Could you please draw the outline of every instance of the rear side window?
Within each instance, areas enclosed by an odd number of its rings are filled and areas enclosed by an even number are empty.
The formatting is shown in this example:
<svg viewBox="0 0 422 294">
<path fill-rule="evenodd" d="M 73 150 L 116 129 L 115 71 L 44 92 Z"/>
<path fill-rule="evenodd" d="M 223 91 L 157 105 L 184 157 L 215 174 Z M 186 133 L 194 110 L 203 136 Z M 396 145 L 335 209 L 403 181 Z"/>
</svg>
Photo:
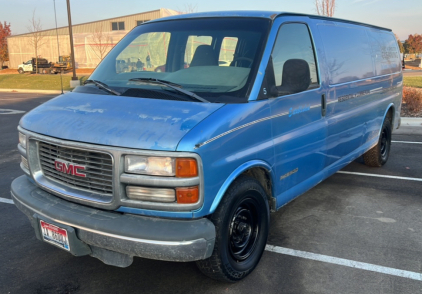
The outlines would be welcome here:
<svg viewBox="0 0 422 294">
<path fill-rule="evenodd" d="M 236 37 L 225 37 L 222 41 L 221 47 L 219 55 L 219 66 L 230 66 L 232 61 L 233 61 L 236 48 L 238 42 L 238 38 Z"/>
<path fill-rule="evenodd" d="M 329 71 L 330 85 L 349 82 L 367 78 L 374 76 L 373 66 L 371 54 L 371 49 L 365 28 L 357 26 L 348 26 L 331 23 L 318 25 L 324 45 L 324 49 L 326 54 L 327 66 Z"/>
<path fill-rule="evenodd" d="M 186 66 L 190 65 L 197 48 L 202 45 L 209 46 L 212 44 L 212 37 L 210 36 L 196 36 L 190 35 L 187 40 L 185 52 L 185 56 L 184 61 L 185 59 Z"/>
<path fill-rule="evenodd" d="M 272 57 L 274 72 L 275 82 L 276 87 L 283 86 L 283 71 L 286 61 L 297 59 L 305 60 L 309 66 L 311 81 L 309 88 L 313 88 L 318 86 L 318 77 L 314 51 L 309 31 L 307 25 L 299 23 L 289 23 L 281 26 L 277 36 L 276 42 L 273 49 Z"/>
<path fill-rule="evenodd" d="M 372 29 L 368 29 L 368 36 L 372 51 L 374 55 L 375 63 L 375 75 L 383 75 L 395 73 L 400 72 L 401 64 L 400 57 L 398 49 L 397 42 L 393 34 L 383 31 Z"/>
</svg>

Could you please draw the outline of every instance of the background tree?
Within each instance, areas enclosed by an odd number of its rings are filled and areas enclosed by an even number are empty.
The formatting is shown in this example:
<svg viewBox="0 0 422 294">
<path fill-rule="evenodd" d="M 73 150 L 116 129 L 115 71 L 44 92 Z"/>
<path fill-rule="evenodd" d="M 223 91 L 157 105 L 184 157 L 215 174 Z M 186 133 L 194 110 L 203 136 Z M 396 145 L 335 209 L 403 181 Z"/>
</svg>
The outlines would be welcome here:
<svg viewBox="0 0 422 294">
<path fill-rule="evenodd" d="M 400 53 L 404 53 L 405 50 L 404 49 L 403 43 L 399 40 L 398 36 L 395 34 L 395 35 L 398 45 L 400 52 Z"/>
<path fill-rule="evenodd" d="M 320 15 L 324 16 L 333 17 L 335 12 L 336 2 L 336 0 L 315 0 L 315 5 L 317 14 Z"/>
<path fill-rule="evenodd" d="M 195 5 L 193 4 L 185 4 L 182 13 L 183 14 L 196 13 L 198 11 L 196 3 Z"/>
<path fill-rule="evenodd" d="M 8 52 L 7 41 L 7 37 L 11 35 L 10 23 L 8 24 L 7 25 L 6 20 L 3 25 L 0 21 L 0 70 L 3 69 L 3 65 L 4 61 L 8 60 Z"/>
<path fill-rule="evenodd" d="M 36 61 L 35 64 L 37 71 L 36 73 L 38 73 L 38 52 L 42 46 L 46 43 L 47 40 L 43 37 L 45 37 L 42 33 L 42 29 L 41 20 L 38 18 L 37 20 L 35 13 L 35 9 L 34 9 L 32 18 L 29 20 L 29 24 L 27 27 L 29 33 L 31 34 L 29 38 L 29 42 L 30 46 L 34 49 L 35 57 Z"/>
<path fill-rule="evenodd" d="M 92 40 L 93 44 L 90 46 L 92 47 L 95 54 L 100 60 L 100 61 L 103 59 L 110 49 L 111 39 L 110 33 L 105 31 L 103 25 L 100 25 L 96 27 L 92 36 Z"/>
<path fill-rule="evenodd" d="M 422 51 L 422 35 L 416 34 L 412 35 L 409 35 L 408 39 L 406 40 L 404 44 L 405 52 L 408 53 L 412 54 L 413 53 L 421 53 Z"/>
</svg>

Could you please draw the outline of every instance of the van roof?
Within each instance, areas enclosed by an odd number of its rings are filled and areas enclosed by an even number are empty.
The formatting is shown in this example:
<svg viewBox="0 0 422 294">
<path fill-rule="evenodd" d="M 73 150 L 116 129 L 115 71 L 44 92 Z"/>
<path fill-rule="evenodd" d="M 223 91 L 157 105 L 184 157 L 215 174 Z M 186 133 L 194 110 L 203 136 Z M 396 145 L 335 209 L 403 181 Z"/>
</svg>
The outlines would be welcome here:
<svg viewBox="0 0 422 294">
<path fill-rule="evenodd" d="M 316 15 L 305 14 L 288 12 L 270 11 L 263 11 L 247 10 L 241 11 L 223 11 L 209 12 L 193 13 L 177 15 L 152 20 L 149 22 L 157 22 L 171 20 L 179 19 L 202 18 L 207 17 L 211 18 L 218 17 L 244 17 L 265 18 L 273 20 L 279 16 L 303 16 L 315 19 L 319 19 L 329 21 L 348 23 L 358 25 L 389 31 L 391 31 L 391 29 L 376 26 L 364 23 L 357 22 L 349 20 L 335 18 Z"/>
</svg>

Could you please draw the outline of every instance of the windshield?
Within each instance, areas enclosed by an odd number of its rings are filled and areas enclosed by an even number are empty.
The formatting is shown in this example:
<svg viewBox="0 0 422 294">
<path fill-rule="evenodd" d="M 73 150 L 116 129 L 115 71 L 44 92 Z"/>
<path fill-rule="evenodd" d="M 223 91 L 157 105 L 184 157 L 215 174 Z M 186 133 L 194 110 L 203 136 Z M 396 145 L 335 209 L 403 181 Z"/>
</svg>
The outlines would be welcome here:
<svg viewBox="0 0 422 294">
<path fill-rule="evenodd" d="M 141 82 L 146 79 L 155 79 L 176 84 L 184 90 L 195 94 L 211 102 L 235 103 L 246 102 L 248 93 L 253 82 L 260 62 L 270 24 L 270 20 L 255 18 L 204 18 L 166 21 L 140 25 L 134 29 L 115 46 L 91 75 L 89 79 L 101 82 L 125 96 L 130 96 L 160 99 L 192 100 L 186 95 L 163 84 Z M 91 83 L 84 87 L 96 87 Z"/>
</svg>

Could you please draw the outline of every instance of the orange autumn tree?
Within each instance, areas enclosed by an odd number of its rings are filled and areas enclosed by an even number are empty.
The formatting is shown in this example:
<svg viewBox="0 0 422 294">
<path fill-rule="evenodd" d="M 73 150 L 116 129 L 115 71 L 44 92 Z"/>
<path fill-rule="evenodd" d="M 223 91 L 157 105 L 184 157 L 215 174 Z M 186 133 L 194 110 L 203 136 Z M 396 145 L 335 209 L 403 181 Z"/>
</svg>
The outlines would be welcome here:
<svg viewBox="0 0 422 294">
<path fill-rule="evenodd" d="M 412 54 L 413 53 L 422 53 L 422 35 L 416 34 L 412 35 L 409 35 L 408 39 L 405 42 L 404 47 L 406 51 L 404 52 Z"/>
</svg>

